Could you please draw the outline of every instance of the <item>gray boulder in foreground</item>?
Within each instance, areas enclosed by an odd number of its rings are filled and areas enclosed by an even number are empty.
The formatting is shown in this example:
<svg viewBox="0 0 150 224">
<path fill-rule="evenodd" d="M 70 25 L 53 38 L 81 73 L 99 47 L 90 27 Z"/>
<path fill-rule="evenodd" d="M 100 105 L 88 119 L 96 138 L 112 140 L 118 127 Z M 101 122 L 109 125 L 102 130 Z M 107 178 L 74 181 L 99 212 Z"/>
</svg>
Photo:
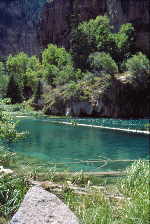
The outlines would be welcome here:
<svg viewBox="0 0 150 224">
<path fill-rule="evenodd" d="M 41 188 L 42 187 L 35 186 L 30 189 L 25 196 L 25 197 L 19 209 L 15 215 L 13 217 L 10 223 L 11 224 L 79 224 L 78 220 L 71 210 L 57 197 L 55 195 L 48 192 Z"/>
</svg>

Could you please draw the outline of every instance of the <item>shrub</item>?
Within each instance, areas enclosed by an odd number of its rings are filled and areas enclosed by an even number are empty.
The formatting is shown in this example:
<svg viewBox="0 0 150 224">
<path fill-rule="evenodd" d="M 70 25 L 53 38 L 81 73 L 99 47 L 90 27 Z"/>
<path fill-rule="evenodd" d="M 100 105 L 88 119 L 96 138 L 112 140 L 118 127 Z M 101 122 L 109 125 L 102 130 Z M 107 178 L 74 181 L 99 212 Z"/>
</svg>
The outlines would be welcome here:
<svg viewBox="0 0 150 224">
<path fill-rule="evenodd" d="M 125 66 L 126 66 L 126 70 L 132 73 L 133 74 L 138 76 L 146 74 L 150 74 L 150 62 L 147 56 L 140 52 L 135 55 L 134 55 L 126 61 Z"/>
<path fill-rule="evenodd" d="M 89 57 L 89 63 L 91 70 L 93 70 L 95 72 L 102 72 L 107 73 L 112 75 L 113 74 L 118 72 L 118 67 L 115 62 L 110 55 L 110 54 L 103 52 L 96 52 L 92 54 Z"/>
<path fill-rule="evenodd" d="M 27 133 L 23 132 L 18 133 L 16 128 L 17 122 L 13 121 L 13 119 L 10 114 L 9 112 L 1 111 L 0 109 L 0 139 L 4 139 L 4 140 L 9 142 L 14 141 L 18 139 L 24 138 Z"/>
</svg>

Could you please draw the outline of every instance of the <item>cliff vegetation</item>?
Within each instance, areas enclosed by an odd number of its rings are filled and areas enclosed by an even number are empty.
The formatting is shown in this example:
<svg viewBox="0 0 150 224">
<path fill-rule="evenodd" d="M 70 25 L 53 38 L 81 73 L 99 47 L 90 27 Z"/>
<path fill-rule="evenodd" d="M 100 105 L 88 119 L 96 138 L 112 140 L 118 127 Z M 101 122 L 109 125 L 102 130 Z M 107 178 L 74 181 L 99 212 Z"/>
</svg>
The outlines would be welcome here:
<svg viewBox="0 0 150 224">
<path fill-rule="evenodd" d="M 55 45 L 51 44 L 45 49 L 44 49 L 39 57 L 35 56 L 30 56 L 22 52 L 13 56 L 11 55 L 4 61 L 0 61 L 0 78 L 2 81 L 0 85 L 0 92 L 2 97 L 6 97 L 11 99 L 11 104 L 20 103 L 26 101 L 36 109 L 42 109 L 47 114 L 58 115 L 112 117 L 147 117 L 150 113 L 150 95 L 149 91 L 150 85 L 150 69 L 149 58 L 137 49 L 135 45 L 135 31 L 133 25 L 129 23 L 124 24 L 120 27 L 119 31 L 114 33 L 113 28 L 107 16 L 99 16 L 94 19 L 81 23 L 72 28 L 70 43 L 71 48 L 68 51 Z"/>
</svg>

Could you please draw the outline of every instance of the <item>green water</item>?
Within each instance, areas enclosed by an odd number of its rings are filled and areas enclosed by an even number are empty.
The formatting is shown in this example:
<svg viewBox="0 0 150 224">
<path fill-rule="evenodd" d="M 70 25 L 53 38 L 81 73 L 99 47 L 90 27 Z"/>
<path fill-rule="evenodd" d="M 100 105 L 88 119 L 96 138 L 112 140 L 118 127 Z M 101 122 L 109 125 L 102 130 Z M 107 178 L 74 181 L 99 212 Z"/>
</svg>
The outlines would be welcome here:
<svg viewBox="0 0 150 224">
<path fill-rule="evenodd" d="M 31 133 L 26 139 L 16 143 L 9 145 L 11 151 L 17 152 L 24 157 L 22 163 L 30 161 L 31 159 L 35 159 L 36 163 L 43 164 L 47 166 L 52 166 L 47 162 L 53 163 L 76 162 L 88 160 L 93 160 L 102 159 L 107 161 L 106 163 L 102 162 L 96 163 L 89 163 L 87 162 L 79 164 L 78 163 L 68 164 L 59 164 L 55 166 L 59 170 L 84 171 L 105 171 L 120 170 L 126 167 L 130 163 L 126 162 L 117 161 L 120 160 L 126 160 L 149 159 L 149 136 L 133 134 L 93 128 L 62 125 L 53 124 L 51 119 L 32 119 L 22 119 L 18 128 L 22 130 L 27 130 Z M 114 162 L 114 160 L 118 160 Z"/>
</svg>

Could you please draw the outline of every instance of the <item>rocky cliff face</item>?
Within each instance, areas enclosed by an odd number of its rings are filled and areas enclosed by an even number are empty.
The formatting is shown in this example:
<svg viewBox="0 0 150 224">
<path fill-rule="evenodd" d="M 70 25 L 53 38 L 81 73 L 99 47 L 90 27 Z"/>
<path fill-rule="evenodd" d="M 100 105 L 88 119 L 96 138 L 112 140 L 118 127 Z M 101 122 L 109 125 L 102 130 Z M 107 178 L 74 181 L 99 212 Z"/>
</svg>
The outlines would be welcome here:
<svg viewBox="0 0 150 224">
<path fill-rule="evenodd" d="M 105 5 L 106 0 L 81 0 L 83 1 L 77 0 L 54 0 L 49 3 L 45 4 L 41 18 L 40 28 L 40 32 L 39 34 L 41 43 L 41 47 L 42 46 L 46 47 L 48 43 L 53 42 L 51 43 L 56 43 L 57 45 L 62 46 L 69 47 L 69 35 L 73 24 L 90 19 L 90 18 L 94 18 L 99 15 L 103 15 L 106 11 L 106 3 Z"/>
<path fill-rule="evenodd" d="M 148 53 L 149 47 L 150 47 L 149 43 L 150 25 L 150 16 L 149 11 L 150 5 L 149 0 L 81 0 L 53 0 L 46 4 L 45 5 L 42 14 L 40 27 L 40 31 L 39 35 L 40 35 L 41 46 L 46 47 L 48 43 L 52 42 L 62 46 L 68 47 L 70 30 L 71 30 L 73 22 L 77 22 L 87 20 L 91 18 L 95 18 L 98 15 L 102 15 L 106 14 L 110 16 L 111 22 L 117 30 L 121 24 L 129 22 L 134 24 L 135 28 L 137 31 L 137 46 L 139 47 Z"/>
<path fill-rule="evenodd" d="M 11 53 L 12 54 L 22 51 L 32 54 L 37 54 L 40 50 L 42 48 L 46 47 L 48 43 L 55 43 L 61 46 L 69 47 L 69 34 L 74 23 L 94 18 L 98 15 L 108 14 L 110 16 L 112 24 L 114 24 L 116 31 L 122 23 L 130 22 L 133 23 L 138 32 L 137 33 L 137 45 L 141 48 L 148 52 L 149 48 L 150 20 L 150 15 L 149 11 L 150 5 L 149 0 L 31 0 L 0 0 L 0 56 L 6 56 Z"/>
<path fill-rule="evenodd" d="M 37 33 L 39 21 L 39 16 L 44 3 L 47 1 L 45 0 L 1 0 L 0 3 L 0 56 L 6 56 L 10 54 L 14 54 L 18 52 L 22 51 L 26 52 L 30 54 L 36 54 L 38 53 L 40 48 L 37 36 Z"/>
<path fill-rule="evenodd" d="M 133 24 L 137 32 L 136 33 L 136 41 L 137 47 L 138 47 L 143 50 L 148 54 L 149 54 L 150 44 L 149 37 L 150 39 L 150 10 L 149 12 L 150 6 L 150 1 L 148 0 L 107 0 L 107 12 L 109 16 L 111 21 L 115 28 L 117 30 L 121 24 L 126 23 L 128 22 Z"/>
<path fill-rule="evenodd" d="M 100 87 L 92 93 L 89 99 L 81 99 L 80 97 L 75 99 L 71 98 L 70 100 L 65 100 L 62 93 L 57 95 L 52 93 L 53 97 L 48 103 L 45 103 L 43 110 L 46 114 L 51 115 L 60 115 L 75 116 L 82 117 L 80 116 L 100 117 L 123 118 L 149 118 L 150 114 L 150 106 L 149 102 L 150 96 L 149 91 L 150 81 L 148 78 L 146 82 L 147 84 L 144 88 L 143 81 L 138 80 L 133 82 L 132 77 L 128 72 L 126 75 L 120 76 L 116 75 L 111 81 L 110 85 L 105 90 Z"/>
</svg>

